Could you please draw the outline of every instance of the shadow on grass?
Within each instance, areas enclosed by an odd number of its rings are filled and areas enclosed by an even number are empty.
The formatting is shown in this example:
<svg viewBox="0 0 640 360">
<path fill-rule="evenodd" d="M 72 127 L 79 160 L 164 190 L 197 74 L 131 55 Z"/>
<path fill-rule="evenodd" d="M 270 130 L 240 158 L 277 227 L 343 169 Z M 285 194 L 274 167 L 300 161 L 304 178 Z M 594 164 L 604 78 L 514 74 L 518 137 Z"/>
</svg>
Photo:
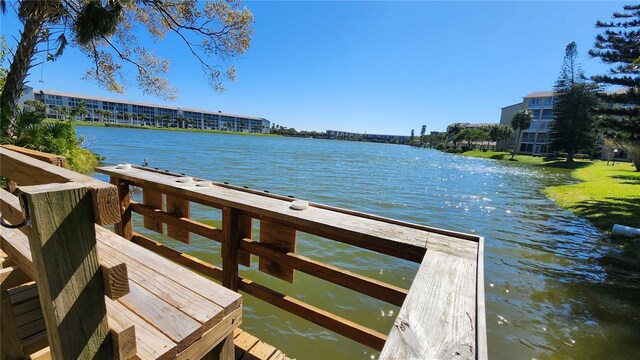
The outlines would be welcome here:
<svg viewBox="0 0 640 360">
<path fill-rule="evenodd" d="M 534 166 L 541 167 L 559 168 L 568 169 L 573 169 L 571 170 L 583 168 L 588 166 L 591 165 L 591 162 L 575 162 L 567 163 L 566 161 L 562 160 L 557 160 L 559 161 L 547 162 L 539 164 L 533 164 Z"/>
<path fill-rule="evenodd" d="M 622 182 L 623 184 L 640 185 L 640 176 L 616 175 L 618 176 L 612 176 L 612 178 L 616 179 L 627 180 L 629 181 Z"/>
<path fill-rule="evenodd" d="M 601 200 L 592 200 L 581 202 L 571 208 L 577 215 L 588 219 L 594 226 L 603 231 L 610 232 L 614 224 L 620 224 L 633 227 L 640 228 L 640 197 L 626 198 L 628 199 L 608 198 Z"/>
</svg>

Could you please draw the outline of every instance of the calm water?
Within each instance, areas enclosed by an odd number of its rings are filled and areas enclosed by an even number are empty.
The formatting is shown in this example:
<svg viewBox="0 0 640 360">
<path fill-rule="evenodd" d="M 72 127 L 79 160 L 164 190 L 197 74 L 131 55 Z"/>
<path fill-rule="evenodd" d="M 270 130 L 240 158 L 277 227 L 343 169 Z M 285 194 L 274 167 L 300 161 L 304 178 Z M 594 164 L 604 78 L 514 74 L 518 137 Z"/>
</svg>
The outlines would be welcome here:
<svg viewBox="0 0 640 360">
<path fill-rule="evenodd" d="M 89 148 L 108 158 L 107 164 L 123 162 L 142 164 L 144 158 L 154 167 L 262 190 L 432 226 L 483 235 L 486 240 L 485 276 L 489 354 L 491 359 L 565 359 L 636 358 L 640 352 L 640 279 L 631 272 L 627 272 L 616 248 L 611 247 L 589 223 L 559 208 L 540 191 L 547 185 L 571 181 L 567 172 L 531 169 L 487 160 L 455 156 L 431 150 L 394 145 L 321 140 L 85 127 L 77 127 L 78 134 L 87 136 Z M 379 353 L 274 308 L 246 295 L 243 328 L 293 357 L 304 359 L 376 359 Z M 399 308 L 297 273 L 295 284 L 288 284 L 258 272 L 255 260 L 251 269 L 241 268 L 241 274 L 307 302 L 383 332 L 388 333 Z M 408 288 L 417 269 L 416 265 L 400 260 L 391 260 L 370 252 L 301 234 L 297 245 L 300 254 Z M 214 242 L 195 237 L 189 246 L 167 239 L 162 241 L 219 265 L 219 246 Z M 191 217 L 217 224 L 220 218 L 219 212 L 194 206 Z"/>
</svg>

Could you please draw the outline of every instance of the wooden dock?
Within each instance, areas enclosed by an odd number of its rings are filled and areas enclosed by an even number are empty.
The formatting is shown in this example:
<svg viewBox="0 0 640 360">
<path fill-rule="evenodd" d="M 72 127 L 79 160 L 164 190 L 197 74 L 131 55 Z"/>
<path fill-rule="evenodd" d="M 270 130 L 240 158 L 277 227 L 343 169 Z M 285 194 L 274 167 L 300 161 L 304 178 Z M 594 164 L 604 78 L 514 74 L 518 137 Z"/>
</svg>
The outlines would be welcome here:
<svg viewBox="0 0 640 360">
<path fill-rule="evenodd" d="M 106 235 L 100 226 L 96 226 L 98 258 L 100 262 L 112 247 L 118 252 L 132 251 L 125 260 L 117 259 L 107 265 L 114 266 L 121 262 L 128 264 L 130 284 L 138 284 L 140 267 L 148 261 L 158 264 L 165 260 L 158 255 L 221 282 L 225 288 L 242 292 L 380 351 L 382 359 L 454 358 L 467 359 L 487 359 L 486 328 L 484 314 L 483 237 L 448 231 L 357 212 L 311 203 L 303 210 L 292 209 L 292 198 L 147 168 L 133 166 L 113 166 L 96 169 L 111 178 L 111 185 L 100 184 L 89 188 L 94 200 L 94 221 L 99 224 L 106 219 L 115 222 L 116 235 Z M 259 271 L 289 282 L 295 282 L 295 272 L 302 272 L 401 307 L 390 334 L 384 334 L 238 275 L 239 266 L 250 266 L 251 255 L 259 256 Z M 297 232 L 303 232 L 417 263 L 420 267 L 410 289 L 405 289 L 308 258 L 296 250 Z M 1 175 L 13 180 L 20 186 L 54 182 L 90 183 L 65 169 L 41 162 L 7 149 L 0 149 Z M 135 230 L 131 219 L 133 211 L 144 217 L 144 227 L 188 244 L 192 233 L 221 243 L 222 269 L 157 242 Z M 282 352 L 237 329 L 224 342 L 235 342 L 235 358 L 286 359 Z M 223 227 L 218 228 L 190 219 L 191 202 L 221 210 Z M 200 297 L 189 302 L 194 309 L 208 301 L 218 302 L 219 293 L 199 294 L 195 284 L 179 284 Z M 3 215 L 6 208 L 12 208 L 17 222 L 22 212 L 4 192 L 2 197 Z M 130 199 L 130 191 L 133 186 L 142 188 L 143 200 L 139 203 Z M 6 248 L 11 231 L 2 229 L 2 249 Z M 259 237 L 252 238 L 253 225 L 259 225 Z M 193 321 L 203 324 L 213 321 L 201 316 Z M 154 281 L 141 286 L 146 289 L 156 286 Z M 118 237 L 105 247 L 105 238 Z M 167 301 L 161 297 L 152 303 Z"/>
</svg>

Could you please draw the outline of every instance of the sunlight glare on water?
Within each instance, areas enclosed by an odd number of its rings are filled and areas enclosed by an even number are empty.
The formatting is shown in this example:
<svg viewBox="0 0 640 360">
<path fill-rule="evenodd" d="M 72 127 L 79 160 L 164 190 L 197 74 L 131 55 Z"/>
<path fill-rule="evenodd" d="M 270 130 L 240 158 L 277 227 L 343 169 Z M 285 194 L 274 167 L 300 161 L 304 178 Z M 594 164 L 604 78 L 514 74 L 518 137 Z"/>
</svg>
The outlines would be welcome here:
<svg viewBox="0 0 640 360">
<path fill-rule="evenodd" d="M 109 164 L 125 162 L 141 165 L 146 158 L 152 167 L 290 196 L 297 198 L 451 230 L 477 234 L 485 237 L 485 277 L 489 355 L 491 359 L 596 358 L 633 359 L 640 353 L 640 307 L 638 303 L 638 280 L 628 281 L 625 272 L 615 270 L 607 261 L 613 250 L 589 223 L 558 207 L 541 192 L 545 186 L 570 182 L 569 174 L 562 170 L 541 170 L 500 162 L 447 154 L 432 150 L 395 145 L 292 138 L 246 136 L 107 128 L 79 127 L 77 132 L 88 137 L 92 150 L 106 157 Z M 300 359 L 376 359 L 377 352 L 245 295 L 243 328 L 292 357 Z M 255 261 L 251 268 L 241 268 L 241 274 L 309 303 L 387 334 L 398 312 L 398 308 L 297 272 L 295 284 L 288 284 L 259 272 Z M 414 264 L 300 233 L 297 251 L 302 255 L 407 288 L 418 267 Z M 219 245 L 195 236 L 191 246 L 167 239 L 170 245 L 215 264 L 220 264 Z M 219 225 L 219 213 L 194 206 L 192 216 Z"/>
</svg>

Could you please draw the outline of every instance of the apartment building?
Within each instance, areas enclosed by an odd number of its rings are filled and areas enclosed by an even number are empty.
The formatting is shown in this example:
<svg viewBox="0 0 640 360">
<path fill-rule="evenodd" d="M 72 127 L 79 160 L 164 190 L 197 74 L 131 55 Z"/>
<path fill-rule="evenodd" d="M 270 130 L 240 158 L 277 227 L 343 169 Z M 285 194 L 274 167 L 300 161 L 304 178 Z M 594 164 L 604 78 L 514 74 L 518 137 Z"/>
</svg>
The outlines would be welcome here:
<svg viewBox="0 0 640 360">
<path fill-rule="evenodd" d="M 395 135 L 369 134 L 365 133 L 357 133 L 334 130 L 327 130 L 326 133 L 328 139 L 361 139 L 366 141 L 379 142 L 406 142 L 410 140 L 411 136 Z"/>
<path fill-rule="evenodd" d="M 60 107 L 75 108 L 84 102 L 89 113 L 77 120 L 87 121 L 146 126 L 195 128 L 209 130 L 220 130 L 257 133 L 269 133 L 270 127 L 270 121 L 262 118 L 203 110 L 181 108 L 163 105 L 112 99 L 47 90 L 35 90 L 27 87 L 18 103 L 23 106 L 26 100 L 40 100 L 47 106 L 42 112 L 44 116 L 54 119 L 61 119 L 69 114 L 61 113 Z"/>
</svg>

